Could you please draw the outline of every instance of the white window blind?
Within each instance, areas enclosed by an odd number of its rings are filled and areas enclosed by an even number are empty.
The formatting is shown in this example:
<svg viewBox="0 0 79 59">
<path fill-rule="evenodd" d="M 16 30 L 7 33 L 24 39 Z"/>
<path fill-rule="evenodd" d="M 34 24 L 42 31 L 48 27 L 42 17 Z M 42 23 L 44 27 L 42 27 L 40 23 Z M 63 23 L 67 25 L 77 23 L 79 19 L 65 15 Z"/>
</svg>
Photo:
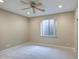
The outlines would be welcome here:
<svg viewBox="0 0 79 59">
<path fill-rule="evenodd" d="M 55 20 L 53 19 L 49 19 L 51 20 L 43 20 L 40 25 L 41 31 L 40 29 L 40 34 L 41 36 L 50 37 L 55 37 L 56 35 L 55 22 Z"/>
</svg>

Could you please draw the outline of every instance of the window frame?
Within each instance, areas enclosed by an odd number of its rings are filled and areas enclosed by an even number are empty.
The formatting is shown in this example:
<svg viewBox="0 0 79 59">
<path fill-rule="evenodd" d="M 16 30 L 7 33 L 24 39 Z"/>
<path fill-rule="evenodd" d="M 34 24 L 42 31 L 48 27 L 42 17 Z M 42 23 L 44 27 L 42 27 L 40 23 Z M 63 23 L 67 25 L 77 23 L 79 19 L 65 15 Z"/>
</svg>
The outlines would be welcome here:
<svg viewBox="0 0 79 59">
<path fill-rule="evenodd" d="M 56 20 L 53 18 L 49 18 L 51 19 L 47 19 L 41 20 L 40 25 L 40 37 L 52 38 L 56 38 L 57 34 L 56 36 Z M 41 25 L 42 21 L 44 21 L 45 20 L 54 20 L 55 28 L 55 35 L 41 35 Z"/>
</svg>

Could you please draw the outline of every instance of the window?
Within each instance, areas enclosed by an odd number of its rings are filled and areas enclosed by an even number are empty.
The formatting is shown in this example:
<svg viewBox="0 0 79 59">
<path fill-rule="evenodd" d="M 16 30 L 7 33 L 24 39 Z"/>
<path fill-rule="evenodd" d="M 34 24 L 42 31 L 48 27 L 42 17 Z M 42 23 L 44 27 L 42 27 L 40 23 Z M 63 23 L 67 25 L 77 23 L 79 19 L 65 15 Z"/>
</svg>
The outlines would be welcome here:
<svg viewBox="0 0 79 59">
<path fill-rule="evenodd" d="M 49 19 L 51 20 L 43 20 L 40 25 L 41 28 L 40 33 L 41 36 L 50 37 L 55 37 L 56 36 L 55 25 L 55 20 L 53 19 Z"/>
</svg>

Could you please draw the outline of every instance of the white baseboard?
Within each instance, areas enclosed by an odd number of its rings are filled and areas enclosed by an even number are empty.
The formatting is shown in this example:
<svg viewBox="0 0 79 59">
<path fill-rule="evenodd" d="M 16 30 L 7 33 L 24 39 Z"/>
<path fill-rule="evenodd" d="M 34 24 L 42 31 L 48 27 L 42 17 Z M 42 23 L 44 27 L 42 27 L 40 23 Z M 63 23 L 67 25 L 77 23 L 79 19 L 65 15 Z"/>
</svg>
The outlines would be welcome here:
<svg viewBox="0 0 79 59">
<path fill-rule="evenodd" d="M 29 45 L 33 45 L 44 46 L 54 48 L 52 47 L 56 48 L 60 48 L 68 50 L 74 51 L 74 48 L 61 46 L 54 45 L 41 43 L 31 42 L 27 42 L 23 44 L 22 44 L 12 47 L 6 49 L 1 51 L 0 52 L 2 52 L 6 51 L 10 49 L 15 49 L 22 46 Z"/>
<path fill-rule="evenodd" d="M 26 44 L 35 45 L 45 46 L 58 48 L 66 49 L 67 51 L 67 49 L 70 50 L 74 51 L 74 48 L 62 46 L 59 46 L 50 44 L 40 43 L 33 42 L 29 42 Z"/>
</svg>

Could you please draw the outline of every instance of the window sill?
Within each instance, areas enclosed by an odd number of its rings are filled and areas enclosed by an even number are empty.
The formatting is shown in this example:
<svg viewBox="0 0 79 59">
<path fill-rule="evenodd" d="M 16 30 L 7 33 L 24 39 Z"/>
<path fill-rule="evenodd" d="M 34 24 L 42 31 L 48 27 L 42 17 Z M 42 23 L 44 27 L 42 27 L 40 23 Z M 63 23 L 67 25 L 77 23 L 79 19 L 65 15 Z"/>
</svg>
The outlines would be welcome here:
<svg viewBox="0 0 79 59">
<path fill-rule="evenodd" d="M 51 36 L 47 35 L 40 35 L 41 37 L 52 38 L 56 38 L 56 35 L 52 35 L 54 36 L 50 35 Z"/>
</svg>

